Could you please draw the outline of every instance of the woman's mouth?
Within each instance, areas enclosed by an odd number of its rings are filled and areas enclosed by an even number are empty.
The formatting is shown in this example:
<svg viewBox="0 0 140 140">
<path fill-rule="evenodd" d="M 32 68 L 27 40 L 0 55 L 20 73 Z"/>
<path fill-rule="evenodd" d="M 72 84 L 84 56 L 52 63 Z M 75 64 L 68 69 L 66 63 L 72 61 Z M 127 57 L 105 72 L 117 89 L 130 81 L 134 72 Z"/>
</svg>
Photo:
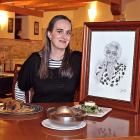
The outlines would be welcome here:
<svg viewBox="0 0 140 140">
<path fill-rule="evenodd" d="M 62 40 L 58 40 L 62 43 L 66 43 L 66 41 Z"/>
</svg>

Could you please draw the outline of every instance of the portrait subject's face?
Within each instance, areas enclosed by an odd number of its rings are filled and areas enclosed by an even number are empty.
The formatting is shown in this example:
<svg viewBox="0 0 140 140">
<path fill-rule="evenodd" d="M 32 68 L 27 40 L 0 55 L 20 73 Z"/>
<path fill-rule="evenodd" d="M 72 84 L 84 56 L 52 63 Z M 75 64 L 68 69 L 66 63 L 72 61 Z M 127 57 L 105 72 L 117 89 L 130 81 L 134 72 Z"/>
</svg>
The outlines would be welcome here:
<svg viewBox="0 0 140 140">
<path fill-rule="evenodd" d="M 117 51 L 115 47 L 113 46 L 109 46 L 111 47 L 107 48 L 106 53 L 106 58 L 107 62 L 110 62 L 111 63 L 116 61 L 117 59 Z"/>
<path fill-rule="evenodd" d="M 65 20 L 58 20 L 55 24 L 52 32 L 48 32 L 48 37 L 51 38 L 51 48 L 54 49 L 65 49 L 68 45 L 71 38 L 71 25 L 69 21 Z"/>
</svg>

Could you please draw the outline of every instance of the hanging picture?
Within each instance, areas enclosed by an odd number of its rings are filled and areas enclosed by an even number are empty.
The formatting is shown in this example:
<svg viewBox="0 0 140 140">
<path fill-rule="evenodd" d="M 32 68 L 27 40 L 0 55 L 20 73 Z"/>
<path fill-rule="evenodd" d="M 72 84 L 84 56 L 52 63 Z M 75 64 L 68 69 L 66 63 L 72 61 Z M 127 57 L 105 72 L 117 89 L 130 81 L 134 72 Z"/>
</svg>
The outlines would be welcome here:
<svg viewBox="0 0 140 140">
<path fill-rule="evenodd" d="M 35 20 L 34 25 L 34 35 L 39 35 L 39 22 L 36 22 Z"/>
<path fill-rule="evenodd" d="M 8 33 L 13 33 L 13 18 L 8 18 Z"/>
</svg>

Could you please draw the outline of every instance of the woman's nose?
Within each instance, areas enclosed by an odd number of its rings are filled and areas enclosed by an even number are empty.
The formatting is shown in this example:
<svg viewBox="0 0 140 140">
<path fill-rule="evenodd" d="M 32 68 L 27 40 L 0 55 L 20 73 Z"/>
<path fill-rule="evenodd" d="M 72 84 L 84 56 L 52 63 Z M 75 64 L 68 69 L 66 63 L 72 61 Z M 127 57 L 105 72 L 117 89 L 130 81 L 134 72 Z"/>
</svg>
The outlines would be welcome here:
<svg viewBox="0 0 140 140">
<path fill-rule="evenodd" d="M 63 39 L 67 39 L 67 34 L 65 33 L 63 33 L 62 37 Z"/>
</svg>

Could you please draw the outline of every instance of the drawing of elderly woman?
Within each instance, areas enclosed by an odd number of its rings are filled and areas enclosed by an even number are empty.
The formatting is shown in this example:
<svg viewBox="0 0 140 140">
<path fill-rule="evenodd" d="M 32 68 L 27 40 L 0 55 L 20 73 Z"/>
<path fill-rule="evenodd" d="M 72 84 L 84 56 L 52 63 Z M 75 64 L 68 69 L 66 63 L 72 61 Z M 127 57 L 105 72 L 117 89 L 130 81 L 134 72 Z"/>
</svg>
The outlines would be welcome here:
<svg viewBox="0 0 140 140">
<path fill-rule="evenodd" d="M 124 64 L 120 63 L 117 62 L 120 57 L 121 57 L 122 49 L 119 43 L 115 41 L 113 41 L 111 42 L 105 46 L 104 51 L 105 58 L 102 63 L 98 66 L 97 67 L 96 74 L 98 81 L 102 83 L 104 85 L 109 85 L 110 87 L 117 86 L 120 80 L 124 77 L 126 69 L 126 66 Z"/>
</svg>

